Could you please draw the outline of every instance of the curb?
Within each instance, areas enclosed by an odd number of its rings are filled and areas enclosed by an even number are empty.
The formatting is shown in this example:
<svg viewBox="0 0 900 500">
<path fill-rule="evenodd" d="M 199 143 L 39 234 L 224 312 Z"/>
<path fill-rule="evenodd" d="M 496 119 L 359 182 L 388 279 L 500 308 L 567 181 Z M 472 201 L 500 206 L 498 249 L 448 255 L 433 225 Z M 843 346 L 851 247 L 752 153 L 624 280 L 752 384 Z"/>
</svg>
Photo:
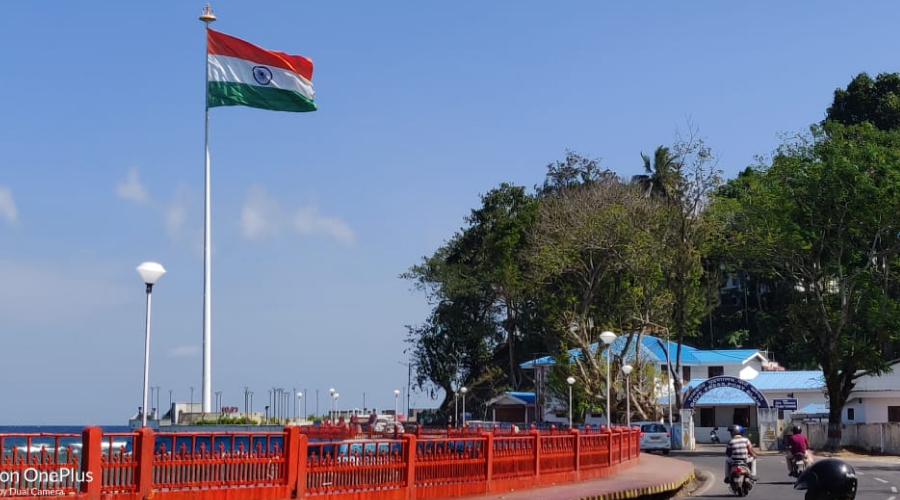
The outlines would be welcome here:
<svg viewBox="0 0 900 500">
<path fill-rule="evenodd" d="M 638 498 L 643 496 L 652 495 L 656 495 L 676 491 L 681 488 L 686 484 L 695 479 L 695 475 L 694 470 L 674 482 L 641 488 L 637 488 L 583 497 L 575 500 L 622 500 Z"/>
</svg>

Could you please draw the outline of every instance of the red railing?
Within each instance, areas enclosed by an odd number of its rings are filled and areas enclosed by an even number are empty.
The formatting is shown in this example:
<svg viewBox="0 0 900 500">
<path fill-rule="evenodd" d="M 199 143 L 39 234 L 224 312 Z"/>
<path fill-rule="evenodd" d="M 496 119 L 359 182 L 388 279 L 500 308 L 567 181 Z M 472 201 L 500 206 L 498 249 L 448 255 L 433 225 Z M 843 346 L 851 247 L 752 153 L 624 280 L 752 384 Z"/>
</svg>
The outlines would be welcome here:
<svg viewBox="0 0 900 500">
<path fill-rule="evenodd" d="M 228 498 L 232 500 L 278 500 L 291 498 L 365 500 L 412 500 L 457 497 L 472 494 L 493 493 L 605 476 L 638 462 L 640 431 L 625 428 L 512 432 L 448 429 L 442 434 L 418 431 L 381 439 L 312 439 L 297 426 L 288 426 L 281 432 L 156 432 L 149 428 L 127 433 L 103 433 L 99 427 L 86 427 L 82 434 L 0 434 L 0 489 L 5 497 L 63 495 L 80 499 L 167 500 Z"/>
</svg>

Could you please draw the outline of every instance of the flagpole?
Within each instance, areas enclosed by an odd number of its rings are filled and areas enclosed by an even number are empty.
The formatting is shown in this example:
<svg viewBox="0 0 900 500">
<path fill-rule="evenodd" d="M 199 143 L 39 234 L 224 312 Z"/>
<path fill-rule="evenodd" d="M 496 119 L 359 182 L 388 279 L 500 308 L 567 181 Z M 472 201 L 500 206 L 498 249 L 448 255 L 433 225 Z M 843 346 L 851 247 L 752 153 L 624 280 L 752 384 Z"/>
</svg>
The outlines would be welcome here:
<svg viewBox="0 0 900 500">
<path fill-rule="evenodd" d="M 205 194 L 204 217 L 204 285 L 203 332 L 203 367 L 202 390 L 202 413 L 212 413 L 211 404 L 211 257 L 210 184 L 209 126 L 208 85 L 209 81 L 208 62 L 208 32 L 205 59 L 205 113 Z M 209 24 L 217 20 L 208 3 L 199 19 L 205 23 L 206 31 L 209 31 Z"/>
</svg>

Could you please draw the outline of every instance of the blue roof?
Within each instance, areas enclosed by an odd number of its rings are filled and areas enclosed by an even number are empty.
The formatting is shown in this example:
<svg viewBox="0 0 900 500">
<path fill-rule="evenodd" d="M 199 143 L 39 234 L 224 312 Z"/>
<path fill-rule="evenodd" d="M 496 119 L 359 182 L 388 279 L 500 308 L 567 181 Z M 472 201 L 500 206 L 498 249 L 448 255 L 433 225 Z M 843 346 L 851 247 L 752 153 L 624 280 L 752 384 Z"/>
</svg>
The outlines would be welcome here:
<svg viewBox="0 0 900 500">
<path fill-rule="evenodd" d="M 509 392 L 505 393 L 511 396 L 521 400 L 528 404 L 535 404 L 535 393 L 531 392 Z"/>
<path fill-rule="evenodd" d="M 828 405 L 824 404 L 816 403 L 812 403 L 805 406 L 794 412 L 795 414 L 800 413 L 809 415 L 824 414 L 828 414 L 829 409 Z"/>
<path fill-rule="evenodd" d="M 825 387 L 823 375 L 821 371 L 762 371 L 755 378 L 748 380 L 752 385 L 761 391 L 781 391 L 804 390 L 812 390 L 821 389 Z M 692 389 L 707 379 L 693 379 L 683 386 L 683 390 Z"/>
<path fill-rule="evenodd" d="M 717 350 L 702 350 L 686 345 L 681 346 L 681 362 L 690 364 L 731 363 L 743 361 L 760 351 L 751 349 Z M 678 343 L 648 335 L 641 336 L 640 357 L 653 363 L 665 363 L 667 346 L 673 363 L 677 355 Z M 523 368 L 532 368 L 537 365 L 546 365 L 556 363 L 551 355 L 535 359 L 519 364 Z M 617 355 L 621 355 L 630 336 L 626 334 L 618 336 L 611 346 L 612 351 Z M 638 349 L 636 342 L 632 342 L 629 351 L 624 357 L 628 359 L 634 359 Z M 580 349 L 573 349 L 568 351 L 573 358 L 581 354 Z M 596 352 L 599 344 L 594 342 L 590 347 L 591 352 Z"/>
</svg>

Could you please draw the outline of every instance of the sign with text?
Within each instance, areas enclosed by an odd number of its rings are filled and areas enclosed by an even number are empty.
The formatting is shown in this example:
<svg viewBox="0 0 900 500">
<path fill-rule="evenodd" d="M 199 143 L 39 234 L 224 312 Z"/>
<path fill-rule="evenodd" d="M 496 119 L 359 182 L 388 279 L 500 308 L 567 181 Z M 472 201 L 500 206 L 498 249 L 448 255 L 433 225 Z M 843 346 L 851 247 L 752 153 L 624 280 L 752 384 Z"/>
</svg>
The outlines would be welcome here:
<svg viewBox="0 0 900 500">
<path fill-rule="evenodd" d="M 739 390 L 743 392 L 749 396 L 759 408 L 770 408 L 765 396 L 748 381 L 729 376 L 718 376 L 707 379 L 696 386 L 693 390 L 689 392 L 683 404 L 683 408 L 688 409 L 693 408 L 702 396 L 711 390 L 719 388 L 729 388 Z"/>
<path fill-rule="evenodd" d="M 775 409 L 784 410 L 789 410 L 794 411 L 798 409 L 798 400 L 795 398 L 774 398 L 773 401 L 773 405 Z"/>
</svg>

